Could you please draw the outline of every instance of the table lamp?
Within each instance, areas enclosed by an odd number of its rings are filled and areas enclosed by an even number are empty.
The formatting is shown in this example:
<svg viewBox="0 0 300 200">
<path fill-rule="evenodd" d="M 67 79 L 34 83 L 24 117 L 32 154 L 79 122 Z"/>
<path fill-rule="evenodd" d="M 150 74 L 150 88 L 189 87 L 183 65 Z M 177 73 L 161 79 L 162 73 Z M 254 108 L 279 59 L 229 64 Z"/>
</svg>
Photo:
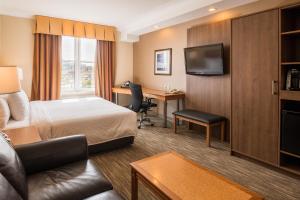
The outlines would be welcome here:
<svg viewBox="0 0 300 200">
<path fill-rule="evenodd" d="M 16 66 L 0 66 L 0 94 L 8 94 L 12 93 L 19 92 L 21 88 L 18 70 Z"/>
<path fill-rule="evenodd" d="M 20 83 L 19 74 L 18 70 L 16 66 L 0 66 L 0 95 L 3 94 L 8 94 L 18 92 L 20 91 L 21 87 Z M 7 140 L 7 137 L 0 129 L 0 133 L 2 133 Z"/>
</svg>

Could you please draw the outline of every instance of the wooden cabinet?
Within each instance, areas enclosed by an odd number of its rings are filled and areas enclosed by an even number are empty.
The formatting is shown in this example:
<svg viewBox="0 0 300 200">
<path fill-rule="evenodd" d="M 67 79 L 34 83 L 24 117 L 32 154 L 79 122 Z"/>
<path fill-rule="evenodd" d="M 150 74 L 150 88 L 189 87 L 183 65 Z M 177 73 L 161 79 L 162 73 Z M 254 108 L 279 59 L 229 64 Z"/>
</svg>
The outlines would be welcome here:
<svg viewBox="0 0 300 200">
<path fill-rule="evenodd" d="M 278 70 L 279 50 L 279 10 L 273 10 L 239 18 L 232 20 L 232 115 L 232 124 L 231 143 L 232 151 L 275 165 L 279 164 L 279 109 L 278 84 L 279 74 Z"/>
</svg>

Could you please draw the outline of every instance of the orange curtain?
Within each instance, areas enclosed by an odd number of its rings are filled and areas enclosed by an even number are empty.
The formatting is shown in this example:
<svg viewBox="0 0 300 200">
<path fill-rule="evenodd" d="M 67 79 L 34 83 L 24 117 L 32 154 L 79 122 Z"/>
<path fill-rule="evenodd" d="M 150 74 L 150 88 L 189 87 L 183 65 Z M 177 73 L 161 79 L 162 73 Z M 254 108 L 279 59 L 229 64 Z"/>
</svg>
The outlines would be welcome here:
<svg viewBox="0 0 300 200">
<path fill-rule="evenodd" d="M 112 99 L 112 93 L 113 79 L 114 73 L 115 51 L 115 43 L 111 41 L 105 41 L 97 40 L 96 51 L 95 73 L 95 92 L 96 96 L 99 96 L 107 100 L 111 101 Z"/>
<path fill-rule="evenodd" d="M 31 100 L 55 100 L 60 98 L 60 93 L 61 71 L 61 36 L 52 35 L 44 34 L 35 34 L 34 47 L 33 73 L 32 84 Z"/>
<path fill-rule="evenodd" d="M 95 39 L 98 40 L 111 41 L 115 41 L 116 39 L 116 28 L 112 26 L 108 26 L 88 23 L 70 20 L 63 19 L 44 16 L 38 16 L 40 15 L 36 16 L 36 17 L 34 29 L 34 33 L 48 34 L 53 35 L 62 35 L 78 37 Z"/>
</svg>

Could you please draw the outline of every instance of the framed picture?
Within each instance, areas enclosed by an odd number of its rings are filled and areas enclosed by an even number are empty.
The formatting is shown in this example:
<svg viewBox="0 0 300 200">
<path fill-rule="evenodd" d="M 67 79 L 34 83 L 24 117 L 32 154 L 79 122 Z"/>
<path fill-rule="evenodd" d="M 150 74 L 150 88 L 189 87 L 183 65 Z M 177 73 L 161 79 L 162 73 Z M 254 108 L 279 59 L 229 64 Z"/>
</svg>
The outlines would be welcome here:
<svg viewBox="0 0 300 200">
<path fill-rule="evenodd" d="M 154 74 L 157 75 L 171 75 L 172 73 L 172 49 L 170 48 L 166 49 L 155 50 L 154 57 L 155 55 L 154 64 Z"/>
</svg>

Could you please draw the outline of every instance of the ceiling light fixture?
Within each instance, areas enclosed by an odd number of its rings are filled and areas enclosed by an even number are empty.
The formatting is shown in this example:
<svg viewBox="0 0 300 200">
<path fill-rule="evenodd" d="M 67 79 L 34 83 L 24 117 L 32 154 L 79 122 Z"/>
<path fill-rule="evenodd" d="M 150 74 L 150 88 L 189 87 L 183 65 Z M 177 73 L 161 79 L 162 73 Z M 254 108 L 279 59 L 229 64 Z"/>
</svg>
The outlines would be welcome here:
<svg viewBox="0 0 300 200">
<path fill-rule="evenodd" d="M 210 12 L 212 12 L 216 11 L 216 8 L 212 7 L 211 8 L 210 7 L 208 11 Z"/>
</svg>

